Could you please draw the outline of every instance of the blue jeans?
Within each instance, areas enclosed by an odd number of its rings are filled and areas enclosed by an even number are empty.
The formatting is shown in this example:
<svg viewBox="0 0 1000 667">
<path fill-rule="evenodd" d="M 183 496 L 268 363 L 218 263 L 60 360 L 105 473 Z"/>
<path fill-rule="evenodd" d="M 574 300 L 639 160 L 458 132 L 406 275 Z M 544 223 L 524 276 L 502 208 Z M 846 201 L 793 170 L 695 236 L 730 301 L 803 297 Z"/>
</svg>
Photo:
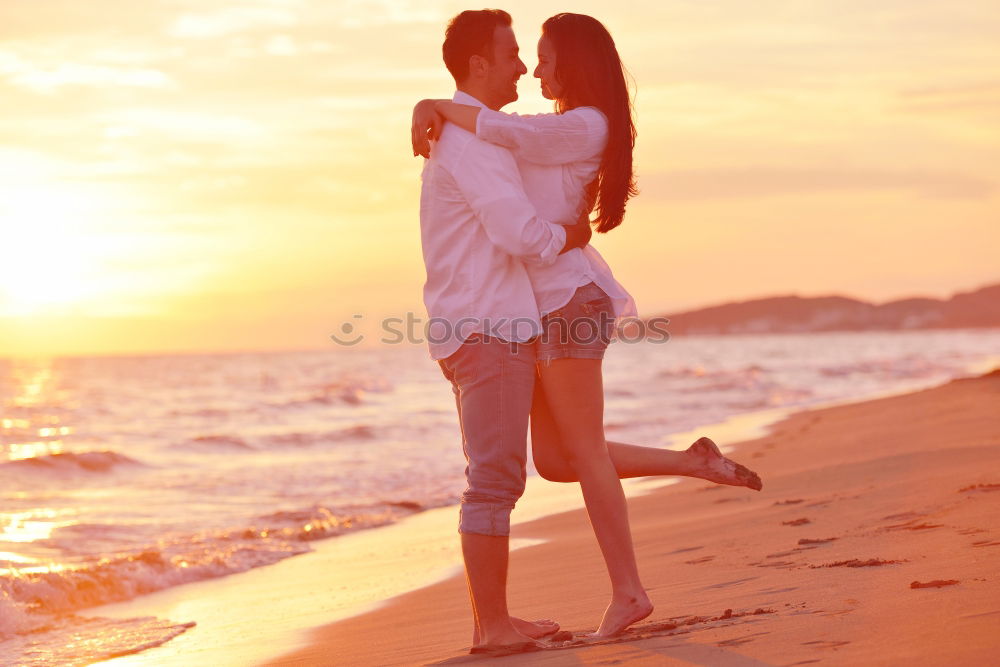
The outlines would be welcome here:
<svg viewBox="0 0 1000 667">
<path fill-rule="evenodd" d="M 511 511 L 525 489 L 528 424 L 535 378 L 535 349 L 532 343 L 512 343 L 482 334 L 473 334 L 455 353 L 439 362 L 444 375 L 451 382 L 455 396 L 462 436 L 463 451 L 467 459 L 466 474 L 468 486 L 461 498 L 459 532 L 495 536 L 509 536 Z"/>
</svg>

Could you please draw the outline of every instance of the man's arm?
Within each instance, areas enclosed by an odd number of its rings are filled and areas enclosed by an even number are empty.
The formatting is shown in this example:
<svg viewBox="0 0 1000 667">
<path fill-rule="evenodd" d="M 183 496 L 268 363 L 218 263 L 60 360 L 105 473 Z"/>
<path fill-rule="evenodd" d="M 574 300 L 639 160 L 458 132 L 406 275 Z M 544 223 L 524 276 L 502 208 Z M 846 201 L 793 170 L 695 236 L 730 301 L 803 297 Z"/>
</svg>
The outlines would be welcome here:
<svg viewBox="0 0 1000 667">
<path fill-rule="evenodd" d="M 569 226 L 556 224 L 539 217 L 524 191 L 520 175 L 512 155 L 505 149 L 470 140 L 452 173 L 458 187 L 475 212 L 487 235 L 493 243 L 509 254 L 531 263 L 550 264 L 562 253 L 574 248 L 586 246 L 590 239 L 590 227 L 584 218 Z"/>
</svg>

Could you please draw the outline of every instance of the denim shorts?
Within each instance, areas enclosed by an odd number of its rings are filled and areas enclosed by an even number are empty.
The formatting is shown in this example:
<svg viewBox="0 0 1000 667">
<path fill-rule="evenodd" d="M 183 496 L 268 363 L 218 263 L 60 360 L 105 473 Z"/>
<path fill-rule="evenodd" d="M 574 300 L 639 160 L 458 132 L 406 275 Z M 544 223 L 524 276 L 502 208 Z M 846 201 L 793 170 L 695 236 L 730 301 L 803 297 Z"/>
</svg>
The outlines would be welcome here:
<svg viewBox="0 0 1000 667">
<path fill-rule="evenodd" d="M 612 337 L 615 327 L 615 314 L 610 297 L 592 281 L 578 288 L 568 303 L 542 317 L 542 333 L 537 340 L 537 361 L 546 363 L 563 358 L 602 359 Z"/>
</svg>

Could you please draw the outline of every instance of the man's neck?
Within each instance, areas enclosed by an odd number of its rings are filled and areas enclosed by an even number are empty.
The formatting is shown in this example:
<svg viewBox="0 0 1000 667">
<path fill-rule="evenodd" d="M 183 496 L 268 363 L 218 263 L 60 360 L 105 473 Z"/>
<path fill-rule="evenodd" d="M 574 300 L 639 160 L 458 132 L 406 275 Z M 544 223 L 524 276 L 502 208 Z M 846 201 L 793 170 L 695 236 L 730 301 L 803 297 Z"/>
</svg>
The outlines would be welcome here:
<svg viewBox="0 0 1000 667">
<path fill-rule="evenodd" d="M 485 105 L 486 107 L 496 111 L 503 105 L 498 105 L 492 100 L 490 98 L 486 91 L 470 85 L 458 85 L 457 90 L 475 98 Z"/>
</svg>

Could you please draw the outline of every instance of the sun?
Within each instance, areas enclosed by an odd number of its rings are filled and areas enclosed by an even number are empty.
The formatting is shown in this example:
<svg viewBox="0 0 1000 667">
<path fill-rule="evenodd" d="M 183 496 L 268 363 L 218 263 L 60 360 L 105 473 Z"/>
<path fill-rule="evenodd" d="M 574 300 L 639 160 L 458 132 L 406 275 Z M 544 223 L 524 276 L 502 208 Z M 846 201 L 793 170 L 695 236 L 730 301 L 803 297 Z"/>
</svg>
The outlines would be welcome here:
<svg viewBox="0 0 1000 667">
<path fill-rule="evenodd" d="M 99 296 L 102 290 L 101 261 L 107 250 L 102 246 L 100 236 L 89 233 L 95 218 L 105 206 L 98 195 L 87 191 L 84 187 L 61 184 L 21 184 L 0 184 L 0 315 L 18 317 L 65 312 Z"/>
</svg>

